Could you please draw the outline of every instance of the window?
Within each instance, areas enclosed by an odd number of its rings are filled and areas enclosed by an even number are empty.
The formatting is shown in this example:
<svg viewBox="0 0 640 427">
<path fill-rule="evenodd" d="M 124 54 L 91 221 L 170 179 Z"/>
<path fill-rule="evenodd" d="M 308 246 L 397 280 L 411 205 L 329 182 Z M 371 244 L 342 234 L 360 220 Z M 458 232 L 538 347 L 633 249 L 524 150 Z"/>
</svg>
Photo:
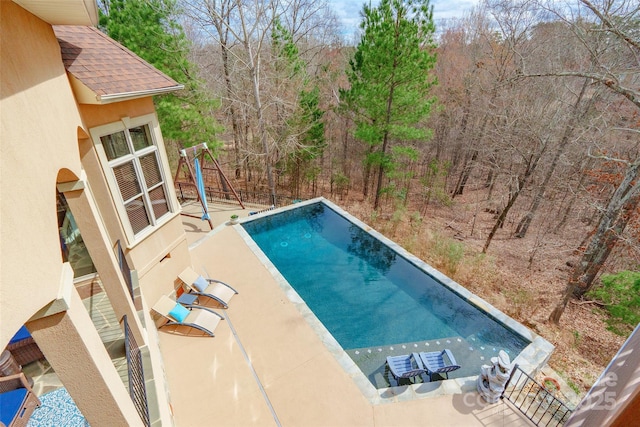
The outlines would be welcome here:
<svg viewBox="0 0 640 427">
<path fill-rule="evenodd" d="M 65 195 L 56 190 L 57 200 L 57 212 L 58 224 L 63 262 L 69 262 L 74 272 L 74 278 L 78 278 L 93 273 L 97 271 L 88 252 L 70 209 L 66 201 Z"/>
<path fill-rule="evenodd" d="M 154 140 L 153 128 L 149 122 L 135 126 L 131 126 L 131 120 L 127 120 L 129 127 L 123 124 L 103 126 L 91 132 L 96 131 L 106 159 L 112 183 L 114 196 L 119 193 L 133 235 L 137 236 L 145 230 L 158 224 L 159 220 L 171 212 L 167 187 L 164 177 L 161 158 L 161 152 Z M 114 131 L 117 127 L 121 130 Z"/>
</svg>

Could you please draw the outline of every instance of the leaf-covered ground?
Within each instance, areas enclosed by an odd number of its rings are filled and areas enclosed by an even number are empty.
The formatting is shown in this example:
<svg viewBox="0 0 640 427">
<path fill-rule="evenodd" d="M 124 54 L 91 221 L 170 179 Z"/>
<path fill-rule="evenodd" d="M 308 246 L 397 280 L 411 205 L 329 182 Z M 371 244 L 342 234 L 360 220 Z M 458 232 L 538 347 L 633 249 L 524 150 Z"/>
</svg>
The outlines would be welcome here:
<svg viewBox="0 0 640 427">
<path fill-rule="evenodd" d="M 470 193 L 458 198 L 449 206 L 432 207 L 423 217 L 410 209 L 403 211 L 389 209 L 377 214 L 372 213 L 371 205 L 360 200 L 335 200 L 344 208 L 501 310 L 541 335 L 556 347 L 548 364 L 580 395 L 584 395 L 626 339 L 607 330 L 604 313 L 594 304 L 582 301 L 571 301 L 564 313 L 558 326 L 550 323 L 546 319 L 560 298 L 571 270 L 570 264 L 578 259 L 576 249 L 593 226 L 577 216 L 570 218 L 563 229 L 554 233 L 549 225 L 559 220 L 552 212 L 540 212 L 525 238 L 511 237 L 518 222 L 509 219 L 493 240 L 485 256 L 480 254 L 486 238 L 495 221 L 495 214 L 487 203 L 475 202 L 484 199 L 476 194 Z M 510 216 L 519 219 L 519 212 L 514 210 Z"/>
</svg>

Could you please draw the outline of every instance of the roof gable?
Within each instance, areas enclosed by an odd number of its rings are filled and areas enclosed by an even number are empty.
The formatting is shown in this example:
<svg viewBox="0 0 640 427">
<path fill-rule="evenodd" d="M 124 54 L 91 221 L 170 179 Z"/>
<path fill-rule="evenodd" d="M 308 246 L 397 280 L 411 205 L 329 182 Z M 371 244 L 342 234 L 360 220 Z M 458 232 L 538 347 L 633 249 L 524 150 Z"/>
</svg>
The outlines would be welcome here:
<svg viewBox="0 0 640 427">
<path fill-rule="evenodd" d="M 123 46 L 93 27 L 87 26 L 53 26 L 54 31 L 60 45 L 62 57 L 67 72 L 73 76 L 72 82 L 80 103 L 103 104 L 154 95 L 179 90 L 183 87 Z"/>
</svg>

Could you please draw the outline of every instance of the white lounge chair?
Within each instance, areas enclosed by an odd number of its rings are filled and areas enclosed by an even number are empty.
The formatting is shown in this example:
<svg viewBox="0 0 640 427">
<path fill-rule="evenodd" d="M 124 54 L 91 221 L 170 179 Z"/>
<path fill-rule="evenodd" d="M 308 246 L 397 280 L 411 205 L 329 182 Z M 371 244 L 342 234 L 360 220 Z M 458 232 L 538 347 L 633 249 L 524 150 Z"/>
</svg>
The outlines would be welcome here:
<svg viewBox="0 0 640 427">
<path fill-rule="evenodd" d="M 213 337 L 215 329 L 223 317 L 210 308 L 193 305 L 185 306 L 173 300 L 164 294 L 157 303 L 151 308 L 167 321 L 159 327 L 161 328 L 165 326 L 184 326 L 198 330 L 209 336 Z"/>
<path fill-rule="evenodd" d="M 195 295 L 202 296 L 215 300 L 225 308 L 228 308 L 229 301 L 234 295 L 238 293 L 233 287 L 219 280 L 205 278 L 194 271 L 191 267 L 188 267 L 178 275 L 179 279 L 182 281 L 188 292 Z"/>
</svg>

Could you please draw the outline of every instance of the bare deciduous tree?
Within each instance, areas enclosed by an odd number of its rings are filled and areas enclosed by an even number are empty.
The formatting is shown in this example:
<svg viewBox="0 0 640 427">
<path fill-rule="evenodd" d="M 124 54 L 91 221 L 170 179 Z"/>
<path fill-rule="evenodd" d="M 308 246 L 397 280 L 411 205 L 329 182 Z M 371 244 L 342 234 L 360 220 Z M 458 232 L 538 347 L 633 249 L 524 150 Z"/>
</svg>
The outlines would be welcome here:
<svg viewBox="0 0 640 427">
<path fill-rule="evenodd" d="M 637 35 L 640 18 L 640 8 L 635 0 L 592 2 L 588 0 L 580 0 L 584 16 L 573 16 L 565 17 L 563 13 L 544 4 L 546 8 L 564 20 L 578 40 L 583 43 L 584 49 L 591 57 L 591 63 L 596 65 L 587 69 L 570 69 L 552 74 L 558 76 L 588 78 L 627 100 L 636 108 L 630 112 L 632 116 L 638 114 L 640 109 L 640 40 Z M 561 300 L 551 313 L 549 320 L 557 324 L 571 296 L 581 296 L 591 288 L 598 273 L 603 266 L 627 225 L 631 220 L 640 200 L 640 157 L 629 159 L 620 159 L 626 166 L 624 176 L 611 196 L 602 213 L 599 223 L 580 260 L 575 266 Z"/>
</svg>

